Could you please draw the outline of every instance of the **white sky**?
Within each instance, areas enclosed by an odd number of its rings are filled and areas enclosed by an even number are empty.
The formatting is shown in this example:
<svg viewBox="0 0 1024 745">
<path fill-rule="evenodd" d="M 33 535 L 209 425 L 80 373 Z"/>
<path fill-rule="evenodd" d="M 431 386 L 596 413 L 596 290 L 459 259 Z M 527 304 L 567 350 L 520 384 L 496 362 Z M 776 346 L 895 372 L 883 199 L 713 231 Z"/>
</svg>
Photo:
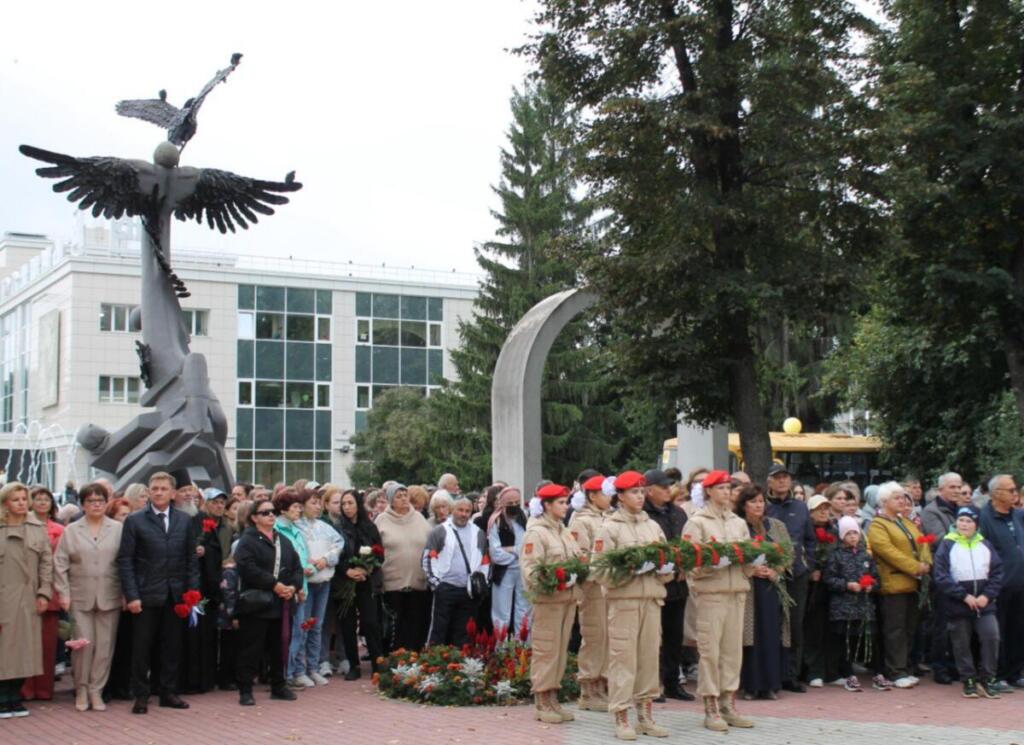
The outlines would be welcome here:
<svg viewBox="0 0 1024 745">
<path fill-rule="evenodd" d="M 67 2 L 8 2 L 0 13 L 5 33 L 0 55 L 0 231 L 42 232 L 62 240 L 74 236 L 74 208 L 33 173 L 33 163 L 15 150 L 21 142 L 77 156 L 102 155 L 148 159 L 165 134 L 152 124 L 116 116 L 113 106 L 118 99 L 154 97 L 164 87 L 171 103 L 180 106 L 238 51 L 246 55 L 227 83 L 212 91 L 200 112 L 198 133 L 185 149 L 182 164 L 219 168 L 254 177 L 281 179 L 291 169 L 305 186 L 277 214 L 232 237 L 174 221 L 174 246 L 255 254 L 476 271 L 472 246 L 492 238 L 495 224 L 488 211 L 498 205 L 490 186 L 499 181 L 499 151 L 505 144 L 511 90 L 527 73 L 527 63 L 506 51 L 522 43 L 530 29 L 530 0 L 461 0 L 333 3 L 323 6 L 300 2 Z"/>
</svg>

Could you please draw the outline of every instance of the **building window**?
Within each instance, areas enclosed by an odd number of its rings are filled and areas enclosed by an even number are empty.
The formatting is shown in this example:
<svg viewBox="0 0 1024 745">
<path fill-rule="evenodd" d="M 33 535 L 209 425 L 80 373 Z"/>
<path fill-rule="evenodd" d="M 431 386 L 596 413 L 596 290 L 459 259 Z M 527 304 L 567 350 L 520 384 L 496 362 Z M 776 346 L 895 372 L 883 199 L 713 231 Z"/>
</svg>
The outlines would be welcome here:
<svg viewBox="0 0 1024 745">
<path fill-rule="evenodd" d="M 131 403 L 136 405 L 139 401 L 140 381 L 137 377 L 121 376 L 99 376 L 98 391 L 99 396 L 98 400 L 102 403 Z"/>
<path fill-rule="evenodd" d="M 136 306 L 131 305 L 109 304 L 101 304 L 100 317 L 100 331 L 111 332 L 128 332 L 131 313 Z"/>
<path fill-rule="evenodd" d="M 186 326 L 191 336 L 208 336 L 208 328 L 209 310 L 182 309 L 183 318 Z"/>
<path fill-rule="evenodd" d="M 249 380 L 245 380 L 238 383 L 238 406 L 253 406 L 253 381 Z"/>
<path fill-rule="evenodd" d="M 15 375 L 17 356 L 17 344 L 18 338 L 15 332 L 15 310 L 0 318 L 0 350 L 2 350 L 2 363 L 0 363 L 0 430 L 11 433 L 14 423 Z"/>
<path fill-rule="evenodd" d="M 331 409 L 331 388 L 330 384 L 322 383 L 318 383 L 316 389 L 317 392 L 316 407 L 322 409 Z"/>
<path fill-rule="evenodd" d="M 239 340 L 250 340 L 255 338 L 255 315 L 251 312 L 238 312 L 237 336 Z"/>
</svg>

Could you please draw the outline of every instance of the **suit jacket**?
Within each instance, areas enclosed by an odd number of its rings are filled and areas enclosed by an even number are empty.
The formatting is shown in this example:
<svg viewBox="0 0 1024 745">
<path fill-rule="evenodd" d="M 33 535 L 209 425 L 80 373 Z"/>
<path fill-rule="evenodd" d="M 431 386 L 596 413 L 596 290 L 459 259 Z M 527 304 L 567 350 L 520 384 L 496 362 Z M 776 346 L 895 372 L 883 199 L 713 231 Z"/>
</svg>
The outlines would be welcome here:
<svg viewBox="0 0 1024 745">
<path fill-rule="evenodd" d="M 130 515 L 124 522 L 118 559 L 118 564 L 123 593 L 127 602 L 141 600 L 144 605 L 162 606 L 168 603 L 180 603 L 184 591 L 199 588 L 199 576 L 195 537 L 190 516 L 169 506 L 169 526 L 166 531 L 151 506 Z"/>
<path fill-rule="evenodd" d="M 121 540 L 123 524 L 106 516 L 101 524 L 99 535 L 94 541 L 86 519 L 75 522 L 67 526 L 59 543 L 54 557 L 55 577 L 54 585 L 60 596 L 70 598 L 74 609 L 83 611 L 98 610 L 104 611 L 120 609 L 122 601 L 121 581 L 118 572 L 117 561 Z"/>
</svg>

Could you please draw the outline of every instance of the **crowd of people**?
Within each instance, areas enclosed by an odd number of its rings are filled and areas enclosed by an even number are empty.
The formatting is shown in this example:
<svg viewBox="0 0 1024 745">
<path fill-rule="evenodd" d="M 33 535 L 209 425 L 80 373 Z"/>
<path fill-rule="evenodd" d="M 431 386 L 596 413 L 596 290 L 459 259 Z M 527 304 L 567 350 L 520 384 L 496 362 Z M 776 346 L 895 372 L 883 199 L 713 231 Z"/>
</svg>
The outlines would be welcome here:
<svg viewBox="0 0 1024 745">
<path fill-rule="evenodd" d="M 525 496 L 521 487 L 499 483 L 466 495 L 452 473 L 427 486 L 390 482 L 366 492 L 307 481 L 273 486 L 237 484 L 230 493 L 181 484 L 165 472 L 117 493 L 103 480 L 53 495 L 46 487 L 10 482 L 0 488 L 0 718 L 28 716 L 24 701 L 52 699 L 55 676 L 70 663 L 76 710 L 104 711 L 111 700 L 130 699 L 133 713 L 146 714 L 152 693 L 163 707 L 189 708 L 182 696 L 236 689 L 241 706 L 253 705 L 256 681 L 268 684 L 270 698 L 295 701 L 302 690 L 328 684 L 334 675 L 354 681 L 393 650 L 467 642 L 467 625 L 531 640 L 531 676 L 537 719 L 554 724 L 573 719 L 557 698 L 569 652 L 578 654 L 579 709 L 611 712 L 619 739 L 669 734 L 654 721 L 651 703 L 668 698 L 693 701 L 685 686 L 695 680 L 709 730 L 754 725 L 738 712 L 736 698 L 763 700 L 833 684 L 853 693 L 913 688 L 926 673 L 941 685 L 960 681 L 963 696 L 996 698 L 1024 687 L 1024 640 L 1011 626 L 1024 616 L 1024 513 L 1014 477 L 998 474 L 973 491 L 957 473 L 945 473 L 927 493 L 915 477 L 861 488 L 853 481 L 800 485 L 783 465 L 773 465 L 761 486 L 741 472 L 654 470 L 608 476 L 584 470 L 570 489 L 544 480 Z M 609 551 L 680 538 L 696 543 L 754 538 L 791 547 L 792 562 L 783 568 L 728 560 L 686 570 L 669 562 L 614 580 L 600 573 L 548 595 L 536 592 L 534 569 L 539 563 L 591 559 Z"/>
</svg>

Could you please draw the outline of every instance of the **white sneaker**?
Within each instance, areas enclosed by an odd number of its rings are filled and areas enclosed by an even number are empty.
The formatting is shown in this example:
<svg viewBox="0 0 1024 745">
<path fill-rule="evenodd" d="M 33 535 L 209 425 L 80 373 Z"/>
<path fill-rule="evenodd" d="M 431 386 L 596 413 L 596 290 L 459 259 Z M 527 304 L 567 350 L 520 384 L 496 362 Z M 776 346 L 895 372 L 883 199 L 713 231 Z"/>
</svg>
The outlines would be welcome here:
<svg viewBox="0 0 1024 745">
<path fill-rule="evenodd" d="M 336 675 L 342 676 L 346 674 L 350 668 L 350 664 L 347 659 L 337 663 L 334 667 L 334 671 Z"/>
<path fill-rule="evenodd" d="M 313 672 L 308 676 L 317 686 L 326 686 L 329 682 L 329 680 L 318 672 Z"/>
<path fill-rule="evenodd" d="M 59 676 L 65 674 L 68 669 L 66 662 L 61 662 L 56 664 L 55 669 L 55 676 Z"/>
<path fill-rule="evenodd" d="M 822 678 L 813 678 L 808 682 L 809 687 L 816 688 L 822 688 L 824 685 Z"/>
<path fill-rule="evenodd" d="M 325 661 L 320 664 L 318 672 L 322 676 L 326 678 L 330 678 L 333 674 L 333 670 L 329 661 Z"/>
<path fill-rule="evenodd" d="M 911 676 L 906 676 L 898 678 L 894 683 L 894 686 L 899 689 L 910 689 L 916 685 L 915 679 Z"/>
<path fill-rule="evenodd" d="M 831 686 L 842 687 L 845 685 L 846 679 L 841 677 L 834 680 L 829 681 L 828 685 Z"/>
<path fill-rule="evenodd" d="M 299 676 L 296 676 L 294 680 L 297 685 L 300 685 L 306 688 L 312 688 L 316 686 L 316 683 L 308 676 L 304 674 L 300 674 Z"/>
<path fill-rule="evenodd" d="M 906 676 L 909 677 L 912 681 L 913 685 L 916 686 L 920 683 L 920 679 L 917 677 L 912 675 L 910 676 Z"/>
</svg>

